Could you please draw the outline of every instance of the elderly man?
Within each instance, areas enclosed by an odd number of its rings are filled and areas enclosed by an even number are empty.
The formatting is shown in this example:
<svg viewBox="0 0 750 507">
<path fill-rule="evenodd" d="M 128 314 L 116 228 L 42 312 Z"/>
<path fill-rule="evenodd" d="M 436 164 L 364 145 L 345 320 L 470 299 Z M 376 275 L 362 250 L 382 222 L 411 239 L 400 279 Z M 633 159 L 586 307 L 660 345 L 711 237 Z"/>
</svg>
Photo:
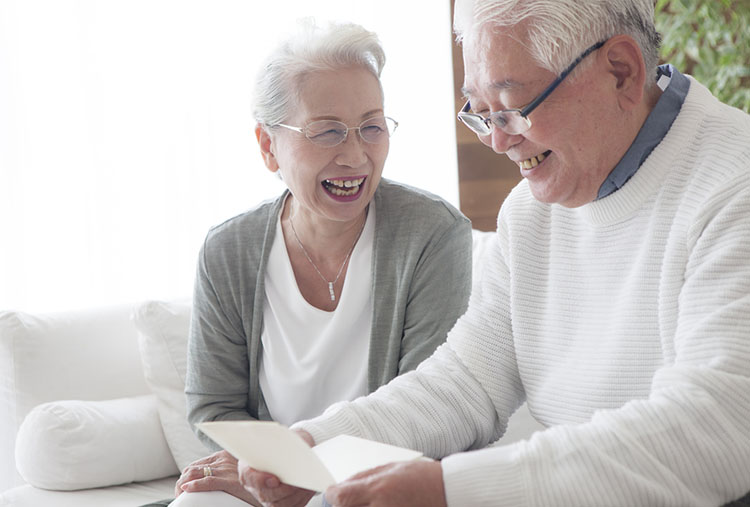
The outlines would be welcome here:
<svg viewBox="0 0 750 507">
<path fill-rule="evenodd" d="M 332 505 L 425 506 L 537 505 L 720 506 L 739 499 L 750 490 L 750 206 L 750 116 L 718 102 L 702 84 L 668 66 L 657 69 L 659 37 L 653 26 L 653 0 L 456 0 L 455 23 L 464 50 L 466 103 L 458 116 L 486 145 L 517 162 L 524 178 L 499 211 L 497 236 L 467 311 L 448 336 L 447 343 L 413 373 L 402 376 L 368 397 L 330 407 L 323 416 L 294 426 L 311 444 L 345 433 L 416 449 L 439 461 L 391 465 L 375 469 L 328 489 L 325 496 Z M 280 483 L 272 476 L 240 466 L 241 481 L 269 506 L 305 504 L 306 492 Z M 524 402 L 547 429 L 520 443 L 499 447 L 489 446 L 504 433 L 509 416 Z"/>
</svg>

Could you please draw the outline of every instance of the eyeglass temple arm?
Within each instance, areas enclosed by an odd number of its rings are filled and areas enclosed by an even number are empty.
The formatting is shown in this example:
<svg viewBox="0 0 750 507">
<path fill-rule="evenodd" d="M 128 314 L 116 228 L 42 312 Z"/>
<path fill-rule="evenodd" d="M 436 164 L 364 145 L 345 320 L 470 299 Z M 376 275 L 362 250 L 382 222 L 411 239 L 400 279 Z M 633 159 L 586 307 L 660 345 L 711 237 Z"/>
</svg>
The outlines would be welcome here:
<svg viewBox="0 0 750 507">
<path fill-rule="evenodd" d="M 535 99 L 521 110 L 520 113 L 521 117 L 526 117 L 543 101 L 549 96 L 552 92 L 582 60 L 592 52 L 603 46 L 606 41 L 600 41 L 589 48 L 576 59 Z"/>
<path fill-rule="evenodd" d="M 279 126 L 304 134 L 305 133 L 303 128 L 286 125 L 287 124 L 277 123 L 279 124 L 271 125 L 271 127 Z"/>
</svg>

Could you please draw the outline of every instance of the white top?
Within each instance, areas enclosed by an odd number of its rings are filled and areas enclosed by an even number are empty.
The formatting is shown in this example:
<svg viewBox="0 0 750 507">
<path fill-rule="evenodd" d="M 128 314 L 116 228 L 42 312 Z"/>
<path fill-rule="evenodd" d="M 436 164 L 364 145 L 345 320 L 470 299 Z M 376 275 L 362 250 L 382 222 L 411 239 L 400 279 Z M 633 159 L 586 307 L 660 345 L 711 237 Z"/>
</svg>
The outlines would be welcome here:
<svg viewBox="0 0 750 507">
<path fill-rule="evenodd" d="M 320 419 L 299 424 L 319 443 L 340 432 L 415 448 L 434 458 L 440 456 L 448 506 L 550 505 L 587 506 L 675 506 L 722 505 L 750 491 L 750 142 L 750 116 L 720 103 L 692 78 L 688 95 L 669 132 L 624 187 L 604 198 L 573 210 L 535 201 L 526 182 L 519 184 L 502 205 L 496 237 L 483 258 L 483 276 L 474 287 L 467 312 L 457 321 L 445 344 L 413 372 L 401 376 L 357 403 L 335 405 Z M 524 441 L 501 447 L 486 447 L 504 432 L 508 416 L 526 399 L 533 417 L 549 428 Z"/>
<path fill-rule="evenodd" d="M 318 415 L 333 402 L 353 399 L 367 393 L 368 358 L 373 309 L 371 273 L 375 223 L 375 205 L 371 203 L 363 231 L 352 253 L 337 308 L 332 312 L 321 310 L 309 304 L 301 294 L 296 282 L 279 221 L 265 276 L 264 328 L 261 337 L 262 349 L 259 379 L 261 390 L 270 414 L 274 420 L 286 425 Z M 320 279 L 320 290 L 327 294 L 327 285 Z"/>
</svg>

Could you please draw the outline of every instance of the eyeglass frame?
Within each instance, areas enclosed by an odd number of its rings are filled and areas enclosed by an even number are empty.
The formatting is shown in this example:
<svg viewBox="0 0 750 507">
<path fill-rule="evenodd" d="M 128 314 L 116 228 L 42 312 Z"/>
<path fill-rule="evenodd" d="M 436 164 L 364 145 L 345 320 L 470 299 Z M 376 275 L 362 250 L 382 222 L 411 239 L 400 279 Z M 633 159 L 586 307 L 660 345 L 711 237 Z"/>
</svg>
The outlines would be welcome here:
<svg viewBox="0 0 750 507">
<path fill-rule="evenodd" d="M 596 43 L 587 49 L 566 68 L 560 74 L 557 78 L 534 99 L 521 109 L 514 108 L 493 112 L 486 118 L 476 113 L 470 113 L 471 106 L 469 98 L 457 115 L 458 120 L 480 137 L 484 137 L 491 134 L 493 125 L 510 135 L 519 135 L 524 133 L 530 129 L 532 125 L 531 121 L 527 116 L 532 112 L 545 100 L 572 71 L 581 61 L 594 51 L 602 47 L 608 41 L 604 40 Z M 527 125 L 525 129 L 519 132 L 508 132 L 501 126 L 496 123 L 494 119 L 509 113 L 518 113 L 519 117 L 523 119 Z M 468 116 L 478 119 L 487 126 L 487 133 L 481 133 L 476 130 L 463 119 Z"/>
<path fill-rule="evenodd" d="M 376 115 L 363 120 L 357 127 L 350 127 L 343 122 L 336 120 L 316 120 L 308 123 L 303 127 L 296 127 L 280 123 L 268 126 L 270 127 L 283 127 L 296 132 L 303 134 L 309 141 L 315 145 L 327 148 L 331 148 L 339 145 L 343 143 L 347 140 L 349 131 L 356 129 L 361 140 L 369 144 L 380 144 L 380 142 L 374 142 L 368 141 L 362 136 L 361 129 L 362 125 L 367 122 L 374 119 L 383 118 L 384 120 L 393 122 L 393 127 L 392 131 L 386 127 L 387 138 L 390 138 L 393 132 L 395 132 L 399 124 L 396 120 L 391 117 L 383 115 Z M 343 125 L 346 129 L 344 135 L 340 141 L 335 144 L 329 145 L 318 143 L 311 139 L 306 132 L 306 130 L 310 124 L 327 121 Z"/>
</svg>

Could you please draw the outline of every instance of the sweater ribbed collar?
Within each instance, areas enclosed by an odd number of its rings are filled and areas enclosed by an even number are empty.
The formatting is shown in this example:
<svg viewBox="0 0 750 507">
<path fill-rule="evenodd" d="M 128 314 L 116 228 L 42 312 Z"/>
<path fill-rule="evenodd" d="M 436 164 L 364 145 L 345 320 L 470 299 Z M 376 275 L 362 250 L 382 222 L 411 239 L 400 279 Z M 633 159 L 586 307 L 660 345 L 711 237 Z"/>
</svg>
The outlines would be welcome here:
<svg viewBox="0 0 750 507">
<path fill-rule="evenodd" d="M 665 180 L 673 168 L 674 164 L 693 142 L 698 126 L 710 102 L 715 99 L 707 89 L 691 77 L 687 76 L 691 83 L 689 90 L 679 114 L 662 140 L 651 152 L 636 172 L 621 189 L 603 198 L 576 209 L 585 219 L 596 225 L 607 225 L 627 218 L 650 201 L 654 200 Z"/>
</svg>

